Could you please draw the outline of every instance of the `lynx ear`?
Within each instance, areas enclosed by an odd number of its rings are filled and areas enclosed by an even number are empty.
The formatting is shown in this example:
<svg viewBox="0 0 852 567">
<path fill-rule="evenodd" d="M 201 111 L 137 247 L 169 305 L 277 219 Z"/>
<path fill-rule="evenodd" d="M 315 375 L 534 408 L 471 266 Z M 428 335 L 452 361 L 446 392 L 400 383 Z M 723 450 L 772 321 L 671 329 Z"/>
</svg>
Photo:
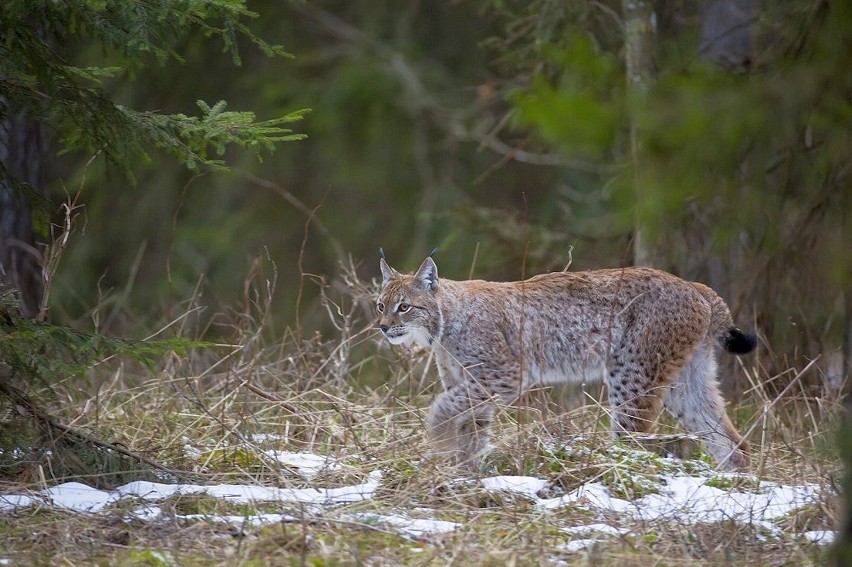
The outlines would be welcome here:
<svg viewBox="0 0 852 567">
<path fill-rule="evenodd" d="M 389 266 L 383 256 L 380 260 L 380 267 L 383 279 L 383 285 L 385 285 L 397 276 L 398 272 Z"/>
<path fill-rule="evenodd" d="M 425 259 L 415 275 L 415 281 L 419 287 L 425 291 L 435 291 L 438 287 L 438 272 L 437 267 L 431 256 Z"/>
</svg>

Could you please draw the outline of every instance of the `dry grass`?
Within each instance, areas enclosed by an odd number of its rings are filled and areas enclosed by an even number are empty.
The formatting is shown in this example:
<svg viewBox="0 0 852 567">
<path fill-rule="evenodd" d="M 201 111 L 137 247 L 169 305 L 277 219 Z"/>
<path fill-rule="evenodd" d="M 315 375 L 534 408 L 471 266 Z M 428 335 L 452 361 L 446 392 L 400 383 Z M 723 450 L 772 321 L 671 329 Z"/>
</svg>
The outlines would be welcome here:
<svg viewBox="0 0 852 567">
<path fill-rule="evenodd" d="M 268 337 L 266 325 L 274 283 L 247 286 L 246 308 L 229 316 L 233 338 L 231 344 L 164 359 L 155 375 L 115 360 L 94 370 L 89 385 L 59 384 L 61 402 L 51 410 L 66 423 L 120 445 L 203 482 L 249 483 L 287 487 L 332 486 L 361 482 L 371 470 L 383 470 L 383 482 L 374 499 L 319 512 L 301 507 L 259 504 L 246 508 L 203 497 L 179 497 L 160 503 L 167 517 L 185 513 L 230 514 L 278 511 L 296 516 L 300 521 L 253 528 L 186 520 L 147 522 L 125 518 L 130 504 L 122 501 L 101 514 L 86 517 L 39 506 L 0 515 L 0 557 L 19 563 L 142 565 L 548 565 L 557 563 L 611 565 L 819 564 L 825 548 L 794 537 L 802 531 L 835 528 L 839 505 L 831 498 L 840 468 L 830 443 L 838 404 L 796 385 L 777 397 L 762 386 L 774 380 L 747 366 L 740 369 L 753 386 L 748 396 L 731 410 L 741 430 L 752 428 L 756 470 L 761 478 L 789 484 L 816 483 L 827 488 L 825 499 L 782 520 L 783 537 L 767 534 L 761 527 L 731 522 L 697 526 L 676 522 L 643 522 L 615 516 L 605 518 L 579 506 L 569 506 L 545 514 L 524 498 L 488 493 L 474 481 L 459 482 L 459 472 L 430 452 L 423 435 L 423 410 L 435 389 L 425 353 L 391 351 L 378 340 L 369 320 L 371 288 L 349 273 L 344 292 L 332 302 L 330 288 L 324 288 L 324 306 L 337 335 L 330 339 L 287 332 L 284 339 Z M 517 474 L 548 478 L 552 493 L 566 492 L 589 481 L 602 481 L 627 499 L 640 496 L 643 488 L 632 479 L 657 465 L 613 459 L 598 389 L 561 393 L 557 400 L 534 395 L 524 409 L 502 411 L 484 474 Z M 446 535 L 410 539 L 378 523 L 352 520 L 355 513 L 401 514 L 460 522 L 463 527 Z M 309 482 L 265 454 L 272 448 L 333 456 L 345 465 L 342 470 L 326 473 Z M 61 481 L 47 459 L 16 468 L 16 478 L 0 483 L 0 494 L 35 489 Z M 559 528 L 604 521 L 626 530 L 577 553 L 561 548 L 570 538 Z M 184 334 L 194 313 L 191 301 L 184 314 L 162 332 Z M 572 451 L 552 451 L 553 446 L 571 447 Z"/>
</svg>

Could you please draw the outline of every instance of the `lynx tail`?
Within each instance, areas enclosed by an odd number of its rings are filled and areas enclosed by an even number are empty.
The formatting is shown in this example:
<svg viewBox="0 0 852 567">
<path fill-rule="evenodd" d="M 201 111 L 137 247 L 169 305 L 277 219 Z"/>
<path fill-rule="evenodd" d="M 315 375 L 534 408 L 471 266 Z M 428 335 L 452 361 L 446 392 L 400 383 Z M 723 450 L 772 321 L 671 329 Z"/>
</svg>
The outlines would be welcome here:
<svg viewBox="0 0 852 567">
<path fill-rule="evenodd" d="M 745 354 L 751 352 L 756 346 L 757 342 L 756 335 L 744 333 L 735 327 L 728 330 L 727 333 L 720 337 L 720 341 L 723 348 L 727 351 L 734 354 Z"/>
</svg>

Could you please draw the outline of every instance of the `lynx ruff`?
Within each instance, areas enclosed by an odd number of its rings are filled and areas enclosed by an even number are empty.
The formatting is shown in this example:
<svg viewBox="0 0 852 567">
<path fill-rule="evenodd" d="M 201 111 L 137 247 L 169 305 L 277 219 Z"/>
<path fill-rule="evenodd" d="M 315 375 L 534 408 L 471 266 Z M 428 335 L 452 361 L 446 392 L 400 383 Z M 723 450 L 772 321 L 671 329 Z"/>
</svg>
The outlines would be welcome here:
<svg viewBox="0 0 852 567">
<path fill-rule="evenodd" d="M 614 435 L 648 432 L 662 405 L 690 432 L 698 435 L 722 469 L 748 469 L 750 447 L 731 424 L 718 388 L 714 343 L 735 355 L 753 351 L 757 339 L 735 328 L 727 304 L 709 287 L 656 270 L 638 267 L 581 272 L 552 272 L 518 282 L 454 281 L 438 277 L 437 266 L 430 255 L 414 275 L 398 273 L 381 257 L 382 288 L 377 304 L 382 334 L 394 345 L 416 344 L 432 349 L 444 390 L 432 403 L 427 418 L 427 432 L 439 450 L 454 453 L 459 463 L 476 469 L 486 449 L 488 432 L 497 404 L 510 404 L 531 387 L 571 381 L 582 382 L 604 379 L 607 386 Z"/>
</svg>

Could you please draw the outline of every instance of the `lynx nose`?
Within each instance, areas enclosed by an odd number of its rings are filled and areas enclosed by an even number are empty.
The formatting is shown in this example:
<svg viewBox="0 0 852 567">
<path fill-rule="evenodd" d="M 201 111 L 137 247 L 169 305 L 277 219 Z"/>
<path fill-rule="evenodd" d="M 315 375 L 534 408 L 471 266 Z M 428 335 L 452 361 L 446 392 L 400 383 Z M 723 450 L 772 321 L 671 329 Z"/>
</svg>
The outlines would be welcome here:
<svg viewBox="0 0 852 567">
<path fill-rule="evenodd" d="M 387 333 L 387 332 L 389 329 L 388 325 L 382 324 L 381 323 L 380 328 L 383 333 Z"/>
</svg>

